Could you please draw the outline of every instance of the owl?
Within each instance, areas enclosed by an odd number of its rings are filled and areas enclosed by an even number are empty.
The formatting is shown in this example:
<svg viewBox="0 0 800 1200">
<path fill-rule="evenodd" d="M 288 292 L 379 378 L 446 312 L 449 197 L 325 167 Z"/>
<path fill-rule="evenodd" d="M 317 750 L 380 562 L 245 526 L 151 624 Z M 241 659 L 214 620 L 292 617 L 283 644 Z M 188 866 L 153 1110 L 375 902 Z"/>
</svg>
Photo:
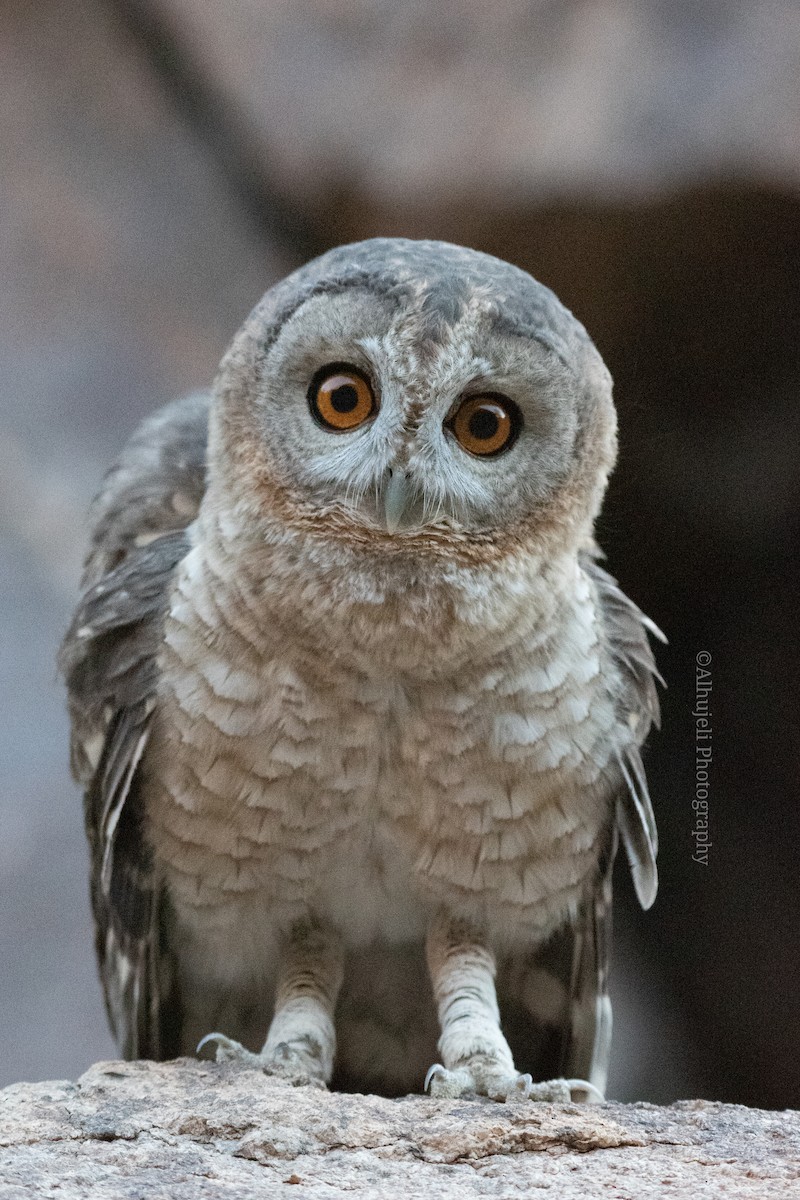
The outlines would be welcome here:
<svg viewBox="0 0 800 1200">
<path fill-rule="evenodd" d="M 520 269 L 485 254 L 435 241 L 376 239 L 331 250 L 269 290 L 232 341 L 211 392 L 171 404 L 143 423 L 106 477 L 96 502 L 82 599 L 61 651 L 72 723 L 71 769 L 84 788 L 97 952 L 111 1025 L 125 1056 L 166 1059 L 199 1047 L 294 1082 L 395 1095 L 425 1087 L 435 1095 L 552 1100 L 595 1098 L 605 1086 L 612 1026 L 607 988 L 612 863 L 621 836 L 640 903 L 647 908 L 656 896 L 656 831 L 639 749 L 659 712 L 648 632 L 663 637 L 602 568 L 592 531 L 617 450 L 610 376 L 586 331 L 549 290 Z"/>
</svg>

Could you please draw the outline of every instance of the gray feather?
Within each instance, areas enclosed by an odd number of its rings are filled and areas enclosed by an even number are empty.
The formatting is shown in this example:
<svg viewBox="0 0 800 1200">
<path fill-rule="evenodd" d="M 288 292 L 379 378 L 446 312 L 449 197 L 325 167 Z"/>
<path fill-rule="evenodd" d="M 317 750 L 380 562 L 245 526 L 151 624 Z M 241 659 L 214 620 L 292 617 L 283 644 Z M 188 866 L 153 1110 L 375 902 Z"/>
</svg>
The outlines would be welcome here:
<svg viewBox="0 0 800 1200">
<path fill-rule="evenodd" d="M 641 791 L 629 767 L 638 759 L 640 769 L 639 773 L 643 779 L 639 749 L 630 749 L 617 757 L 626 787 L 621 793 L 617 802 L 617 822 L 626 851 L 637 896 L 643 909 L 647 909 L 652 906 L 657 893 L 658 881 L 656 861 L 657 841 L 654 818 L 648 790 Z"/>
<path fill-rule="evenodd" d="M 85 590 L 61 649 L 59 664 L 67 684 L 72 731 L 71 754 L 73 774 L 85 787 L 85 818 L 91 853 L 91 890 L 99 965 L 111 1024 L 126 1057 L 165 1057 L 176 1050 L 177 1001 L 161 946 L 161 929 L 166 918 L 165 903 L 153 877 L 151 853 L 143 833 L 142 800 L 138 783 L 138 767 L 146 745 L 155 701 L 158 650 L 173 570 L 189 548 L 186 527 L 196 515 L 204 485 L 208 398 L 195 396 L 166 407 L 142 425 L 106 477 L 92 510 L 94 529 L 84 577 Z"/>
<path fill-rule="evenodd" d="M 560 1045 L 560 1058 L 545 1065 L 556 1074 L 589 1080 L 601 1093 L 605 1091 L 610 1055 L 613 1018 L 608 990 L 612 913 L 612 869 L 619 834 L 625 847 L 638 899 L 645 909 L 653 903 L 657 888 L 657 832 L 639 748 L 652 724 L 658 724 L 660 710 L 654 681 L 660 680 L 647 637 L 647 630 L 663 640 L 663 635 L 622 592 L 613 578 L 599 566 L 594 551 L 581 556 L 582 566 L 596 586 L 602 624 L 609 652 L 621 679 L 622 690 L 618 698 L 621 722 L 632 731 L 633 740 L 620 751 L 617 761 L 621 783 L 614 806 L 609 845 L 601 860 L 597 882 L 573 924 L 560 931 L 537 957 L 565 993 L 560 1033 L 551 1013 L 552 1038 Z M 528 1010 L 534 1032 L 541 1021 L 534 996 L 528 998 Z"/>
<path fill-rule="evenodd" d="M 501 962 L 497 985 L 503 1026 L 519 1070 L 529 1071 L 536 1078 L 564 1077 L 585 1079 L 602 1093 L 605 1089 L 610 1058 L 612 1011 L 608 990 L 612 904 L 611 870 L 616 848 L 616 836 L 612 828 L 607 852 L 602 855 L 596 888 L 588 895 L 574 921 L 561 929 L 544 946 L 523 960 L 515 956 Z"/>
<path fill-rule="evenodd" d="M 574 948 L 570 986 L 569 1036 L 561 1066 L 564 1076 L 588 1080 L 600 1093 L 605 1093 L 610 1057 L 613 1018 L 608 986 L 612 924 L 612 870 L 616 849 L 616 836 L 608 852 L 603 856 L 600 873 L 595 890 L 584 905 L 574 931 Z"/>
<path fill-rule="evenodd" d="M 652 724 L 659 725 L 660 712 L 655 680 L 664 683 L 657 670 L 647 634 L 666 640 L 661 632 L 620 589 L 617 583 L 598 563 L 594 552 L 582 556 L 582 565 L 597 589 L 602 623 L 610 653 L 621 678 L 622 690 L 618 700 L 621 721 L 631 729 L 632 739 L 617 752 L 617 761 L 622 783 L 616 802 L 616 820 L 627 855 L 637 896 L 643 908 L 648 909 L 655 899 L 658 883 L 656 863 L 657 847 L 657 830 L 640 750 Z"/>
</svg>

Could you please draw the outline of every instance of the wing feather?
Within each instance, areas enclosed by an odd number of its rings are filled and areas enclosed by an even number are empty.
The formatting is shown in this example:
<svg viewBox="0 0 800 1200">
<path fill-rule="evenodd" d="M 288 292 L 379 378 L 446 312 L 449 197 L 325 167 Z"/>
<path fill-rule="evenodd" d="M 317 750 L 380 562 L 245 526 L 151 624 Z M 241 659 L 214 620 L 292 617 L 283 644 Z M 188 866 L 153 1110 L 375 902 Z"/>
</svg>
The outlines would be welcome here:
<svg viewBox="0 0 800 1200">
<path fill-rule="evenodd" d="M 622 838 L 638 898 L 643 908 L 649 908 L 655 899 L 658 883 L 656 859 L 658 841 L 656 825 L 640 750 L 652 724 L 658 726 L 660 713 L 656 682 L 662 683 L 648 639 L 648 633 L 666 642 L 664 635 L 621 590 L 615 580 L 598 564 L 595 551 L 582 557 L 582 565 L 595 584 L 607 645 L 621 677 L 620 715 L 634 736 L 616 756 L 622 784 L 616 800 L 608 854 L 603 854 L 595 890 L 583 906 L 574 925 L 560 936 L 572 942 L 572 973 L 569 986 L 569 1015 L 561 1065 L 562 1074 L 589 1080 L 600 1092 L 605 1090 L 610 1054 L 613 1012 L 608 992 L 612 914 L 612 870 L 618 835 Z"/>
<path fill-rule="evenodd" d="M 584 569 L 593 581 L 597 592 L 601 618 L 610 655 L 617 667 L 621 682 L 621 693 L 618 698 L 621 717 L 631 731 L 631 738 L 617 753 L 616 759 L 623 785 L 617 798 L 615 818 L 627 855 L 637 896 L 643 908 L 648 909 L 655 899 L 658 883 L 656 862 L 657 848 L 657 830 L 640 749 L 652 725 L 659 725 L 660 711 L 655 681 L 664 682 L 657 670 L 647 632 L 666 642 L 664 635 L 621 590 L 616 581 L 598 563 L 595 554 L 587 554 L 581 559 Z"/>
<path fill-rule="evenodd" d="M 613 1019 L 608 983 L 610 956 L 612 909 L 612 889 L 611 870 L 616 846 L 612 845 L 611 853 L 605 857 L 596 889 L 584 905 L 574 931 L 572 970 L 569 991 L 568 1035 L 565 1041 L 560 1071 L 564 1077 L 586 1079 L 601 1093 L 605 1092 L 609 1065 Z"/>
<path fill-rule="evenodd" d="M 192 397 L 162 409 L 136 432 L 107 476 L 93 509 L 94 529 L 84 577 L 85 591 L 60 650 L 60 667 L 66 679 L 72 728 L 71 759 L 73 774 L 84 787 L 84 810 L 91 855 L 91 893 L 99 965 L 111 1024 L 125 1057 L 165 1057 L 176 1051 L 179 1001 L 161 945 L 166 903 L 154 877 L 152 856 L 145 836 L 139 766 L 146 748 L 155 702 L 158 651 L 172 574 L 190 546 L 186 529 L 197 512 L 203 494 L 208 398 Z"/>
</svg>

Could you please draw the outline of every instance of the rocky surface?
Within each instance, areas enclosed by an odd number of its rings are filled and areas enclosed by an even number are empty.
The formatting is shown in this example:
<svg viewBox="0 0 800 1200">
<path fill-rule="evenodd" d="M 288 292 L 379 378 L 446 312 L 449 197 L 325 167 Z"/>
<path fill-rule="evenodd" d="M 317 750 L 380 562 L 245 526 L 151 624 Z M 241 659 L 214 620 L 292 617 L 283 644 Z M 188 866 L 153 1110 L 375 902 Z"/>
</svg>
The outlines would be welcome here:
<svg viewBox="0 0 800 1200">
<path fill-rule="evenodd" d="M 551 1106 L 523 1102 L 501 1106 L 485 1100 L 435 1101 L 418 1095 L 396 1100 L 297 1088 L 254 1071 L 187 1060 L 167 1064 L 99 1062 L 78 1081 L 14 1085 L 0 1092 L 0 1200 L 28 1197 L 88 1198 L 167 1197 L 171 1200 L 270 1196 L 289 1188 L 293 1197 L 328 1197 L 355 1190 L 363 1199 L 390 1195 L 398 1189 L 434 1200 L 438 1197 L 506 1196 L 550 1191 L 562 1198 L 729 1197 L 785 1197 L 800 1185 L 800 1112 L 767 1112 L 702 1101 L 686 1101 L 664 1108 L 648 1105 Z"/>
</svg>

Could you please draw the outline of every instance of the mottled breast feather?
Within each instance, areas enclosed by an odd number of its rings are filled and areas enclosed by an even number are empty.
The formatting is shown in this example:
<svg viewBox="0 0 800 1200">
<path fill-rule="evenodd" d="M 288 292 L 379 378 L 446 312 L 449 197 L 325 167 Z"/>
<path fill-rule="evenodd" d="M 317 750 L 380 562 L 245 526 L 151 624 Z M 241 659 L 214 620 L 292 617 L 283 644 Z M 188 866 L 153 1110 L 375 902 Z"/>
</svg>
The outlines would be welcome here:
<svg viewBox="0 0 800 1200">
<path fill-rule="evenodd" d="M 71 757 L 73 776 L 85 787 L 85 819 L 91 854 L 91 895 L 100 972 L 112 1027 L 127 1058 L 172 1056 L 180 1008 L 167 964 L 160 954 L 159 930 L 164 918 L 163 899 L 153 888 L 151 856 L 142 829 L 142 805 L 137 770 L 148 736 L 156 679 L 156 659 L 172 573 L 189 548 L 185 529 L 197 513 L 204 486 L 208 398 L 200 395 L 165 407 L 141 427 L 107 475 L 93 507 L 94 531 L 84 577 L 85 590 L 60 652 L 60 667 L 66 679 L 72 728 Z"/>
</svg>

